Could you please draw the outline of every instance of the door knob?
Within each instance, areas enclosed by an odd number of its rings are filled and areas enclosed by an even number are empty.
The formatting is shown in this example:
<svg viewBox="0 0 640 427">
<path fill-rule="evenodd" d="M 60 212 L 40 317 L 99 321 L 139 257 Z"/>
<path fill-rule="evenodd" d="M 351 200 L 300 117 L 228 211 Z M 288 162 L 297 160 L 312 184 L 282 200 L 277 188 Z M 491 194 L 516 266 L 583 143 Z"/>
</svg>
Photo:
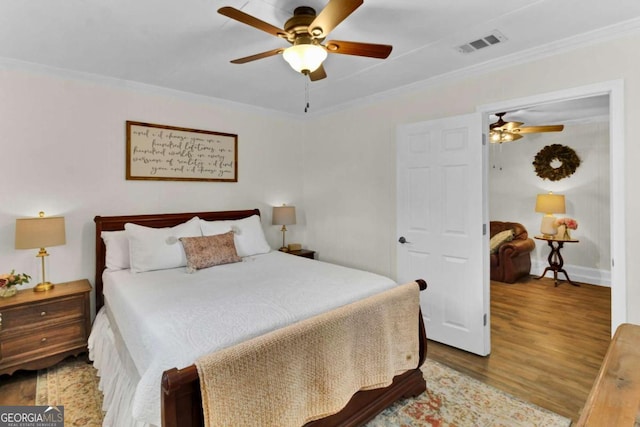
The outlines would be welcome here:
<svg viewBox="0 0 640 427">
<path fill-rule="evenodd" d="M 399 243 L 403 244 L 407 243 L 411 243 L 409 241 L 408 242 L 404 236 L 401 236 L 398 240 Z"/>
</svg>

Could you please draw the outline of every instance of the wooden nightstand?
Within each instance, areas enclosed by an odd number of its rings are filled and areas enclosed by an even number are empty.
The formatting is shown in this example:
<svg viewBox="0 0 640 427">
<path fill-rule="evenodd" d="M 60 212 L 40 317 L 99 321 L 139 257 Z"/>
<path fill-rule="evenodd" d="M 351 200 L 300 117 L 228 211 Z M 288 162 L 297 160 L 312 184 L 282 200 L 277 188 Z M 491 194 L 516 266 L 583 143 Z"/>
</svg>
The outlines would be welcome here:
<svg viewBox="0 0 640 427">
<path fill-rule="evenodd" d="M 52 366 L 70 355 L 76 355 L 87 351 L 87 342 L 91 327 L 90 312 L 90 296 L 91 286 L 87 279 L 57 284 L 54 289 L 43 292 L 35 292 L 31 289 L 20 290 L 14 297 L 0 298 L 0 374 L 10 374 L 20 369 L 35 370 Z"/>
<path fill-rule="evenodd" d="M 306 249 L 302 249 L 298 250 L 295 250 L 287 252 L 292 255 L 303 257 L 311 259 L 315 259 L 315 251 L 310 250 Z"/>
</svg>

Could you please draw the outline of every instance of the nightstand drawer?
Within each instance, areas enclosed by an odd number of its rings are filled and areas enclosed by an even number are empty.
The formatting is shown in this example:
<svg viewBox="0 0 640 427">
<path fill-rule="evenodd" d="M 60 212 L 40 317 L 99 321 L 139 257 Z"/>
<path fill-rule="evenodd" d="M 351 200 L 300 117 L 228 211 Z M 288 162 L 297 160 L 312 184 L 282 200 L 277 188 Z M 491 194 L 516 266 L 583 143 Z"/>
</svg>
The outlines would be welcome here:
<svg viewBox="0 0 640 427">
<path fill-rule="evenodd" d="M 2 310 L 2 322 L 0 326 L 0 330 L 7 332 L 15 328 L 24 327 L 32 328 L 40 322 L 48 322 L 59 320 L 66 318 L 81 317 L 84 315 L 83 310 L 83 298 L 79 295 L 61 299 L 53 301 L 34 304 L 27 306 L 11 308 Z"/>
<path fill-rule="evenodd" d="M 35 292 L 30 289 L 23 289 L 10 298 L 0 298 L 0 375 L 11 374 L 20 369 L 36 370 L 49 367 L 71 355 L 76 355 L 87 351 L 87 340 L 91 328 L 90 315 L 90 299 L 91 286 L 88 280 L 82 279 L 69 282 L 56 284 L 54 288 L 44 292 Z"/>
<path fill-rule="evenodd" d="M 29 353 L 34 352 L 40 353 L 56 347 L 63 346 L 66 348 L 73 348 L 86 344 L 85 339 L 86 334 L 84 318 L 77 321 L 60 325 L 10 337 L 3 337 L 0 347 L 0 354 L 3 361 L 5 362 L 13 356 L 18 356 L 25 359 Z"/>
</svg>

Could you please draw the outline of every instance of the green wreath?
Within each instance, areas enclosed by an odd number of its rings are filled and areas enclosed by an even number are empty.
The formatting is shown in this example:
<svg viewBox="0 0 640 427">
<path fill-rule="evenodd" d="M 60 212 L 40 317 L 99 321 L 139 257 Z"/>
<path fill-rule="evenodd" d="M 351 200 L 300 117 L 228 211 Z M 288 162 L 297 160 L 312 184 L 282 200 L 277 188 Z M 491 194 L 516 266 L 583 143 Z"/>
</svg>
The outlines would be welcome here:
<svg viewBox="0 0 640 427">
<path fill-rule="evenodd" d="M 569 147 L 558 144 L 553 144 L 545 147 L 537 153 L 533 162 L 536 173 L 539 177 L 553 181 L 557 181 L 572 175 L 580 165 L 580 159 L 574 150 Z M 562 163 L 556 168 L 552 167 L 551 164 L 555 159 Z"/>
</svg>

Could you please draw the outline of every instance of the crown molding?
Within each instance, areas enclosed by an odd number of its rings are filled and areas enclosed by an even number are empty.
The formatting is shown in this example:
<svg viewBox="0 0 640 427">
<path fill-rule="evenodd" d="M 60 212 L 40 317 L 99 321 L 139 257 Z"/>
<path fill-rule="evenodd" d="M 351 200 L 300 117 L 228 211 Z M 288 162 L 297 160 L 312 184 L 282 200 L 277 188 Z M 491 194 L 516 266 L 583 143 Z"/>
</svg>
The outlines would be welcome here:
<svg viewBox="0 0 640 427">
<path fill-rule="evenodd" d="M 128 80 L 105 76 L 97 74 L 56 67 L 4 57 L 0 57 L 0 69 L 25 72 L 63 79 L 67 79 L 96 84 L 101 86 L 132 91 L 147 95 L 159 96 L 215 106 L 227 109 L 231 108 L 242 112 L 282 117 L 290 119 L 301 120 L 300 116 L 290 113 L 251 105 L 238 102 L 159 86 Z"/>
</svg>

